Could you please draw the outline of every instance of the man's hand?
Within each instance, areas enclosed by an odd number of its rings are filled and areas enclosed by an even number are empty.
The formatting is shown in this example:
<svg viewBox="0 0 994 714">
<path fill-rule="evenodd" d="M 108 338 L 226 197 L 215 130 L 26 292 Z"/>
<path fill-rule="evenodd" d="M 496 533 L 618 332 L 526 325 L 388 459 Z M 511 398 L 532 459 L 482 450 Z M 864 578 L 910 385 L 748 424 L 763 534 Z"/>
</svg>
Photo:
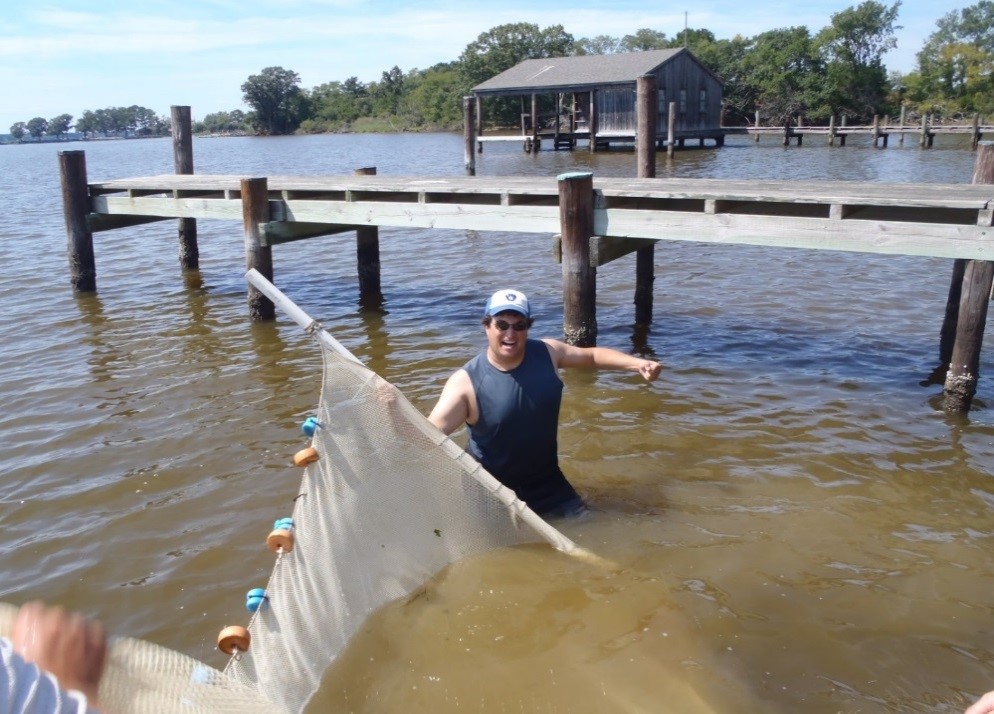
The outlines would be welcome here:
<svg viewBox="0 0 994 714">
<path fill-rule="evenodd" d="M 647 382 L 652 382 L 656 380 L 660 374 L 661 370 L 661 365 L 657 362 L 646 360 L 638 367 L 638 371 Z"/>
<path fill-rule="evenodd" d="M 63 689 L 81 691 L 87 698 L 90 705 L 95 706 L 97 702 L 97 694 L 106 659 L 107 641 L 103 627 L 99 622 L 88 620 L 78 613 L 69 613 L 58 607 L 50 607 L 36 601 L 23 605 L 16 615 L 11 640 L 15 651 L 27 660 L 56 677 Z"/>
<path fill-rule="evenodd" d="M 966 710 L 964 714 L 991 714 L 994 710 L 994 691 L 992 691 L 987 693 L 980 699 Z"/>
</svg>

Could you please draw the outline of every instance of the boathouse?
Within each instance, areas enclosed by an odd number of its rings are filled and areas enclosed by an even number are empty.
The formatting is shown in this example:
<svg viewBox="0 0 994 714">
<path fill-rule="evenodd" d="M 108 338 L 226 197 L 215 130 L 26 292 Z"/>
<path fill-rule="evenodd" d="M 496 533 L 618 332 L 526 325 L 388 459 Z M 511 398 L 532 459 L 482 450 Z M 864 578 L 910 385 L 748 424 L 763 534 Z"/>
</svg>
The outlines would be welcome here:
<svg viewBox="0 0 994 714">
<path fill-rule="evenodd" d="M 489 98 L 512 97 L 530 98 L 530 111 L 522 111 L 522 133 L 538 148 L 543 140 L 550 140 L 554 149 L 575 148 L 578 141 L 586 141 L 591 150 L 607 148 L 614 144 L 634 144 L 636 132 L 636 83 L 641 76 L 654 75 L 657 94 L 656 147 L 663 146 L 668 137 L 668 127 L 672 123 L 674 141 L 681 147 L 687 139 L 698 139 L 703 147 L 704 139 L 713 139 L 718 146 L 723 144 L 724 133 L 721 126 L 722 82 L 686 48 L 604 55 L 589 55 L 526 60 L 474 87 L 472 91 L 476 101 L 477 136 L 479 141 L 487 141 L 483 134 L 484 101 Z M 539 117 L 537 109 L 539 95 L 555 95 L 555 109 L 551 117 Z"/>
</svg>

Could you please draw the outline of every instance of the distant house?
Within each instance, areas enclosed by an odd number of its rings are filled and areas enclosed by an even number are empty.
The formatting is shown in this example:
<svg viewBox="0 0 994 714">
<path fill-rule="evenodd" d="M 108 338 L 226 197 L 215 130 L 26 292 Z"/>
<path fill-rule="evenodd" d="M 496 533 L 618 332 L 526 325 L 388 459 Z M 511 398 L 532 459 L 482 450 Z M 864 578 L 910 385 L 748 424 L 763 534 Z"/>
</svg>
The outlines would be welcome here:
<svg viewBox="0 0 994 714">
<path fill-rule="evenodd" d="M 662 143 L 667 137 L 670 102 L 675 106 L 675 139 L 681 146 L 686 139 L 713 139 L 720 147 L 724 136 L 721 125 L 722 82 L 686 48 L 620 54 L 576 56 L 527 60 L 472 88 L 477 101 L 478 133 L 482 133 L 482 118 L 485 110 L 484 99 L 495 97 L 531 97 L 530 107 L 522 110 L 522 132 L 537 139 L 552 138 L 555 148 L 572 148 L 578 140 L 592 141 L 591 149 L 634 141 L 636 125 L 636 80 L 642 75 L 655 74 L 658 93 L 657 138 Z M 537 97 L 545 94 L 556 94 L 556 110 L 547 121 L 536 115 Z"/>
</svg>

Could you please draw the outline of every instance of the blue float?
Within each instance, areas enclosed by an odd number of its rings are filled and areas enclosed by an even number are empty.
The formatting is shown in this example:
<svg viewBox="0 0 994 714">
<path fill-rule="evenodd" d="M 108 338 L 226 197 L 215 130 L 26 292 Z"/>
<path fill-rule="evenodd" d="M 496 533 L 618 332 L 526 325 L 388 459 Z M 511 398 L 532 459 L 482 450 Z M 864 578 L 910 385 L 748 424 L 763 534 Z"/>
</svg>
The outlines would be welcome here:
<svg viewBox="0 0 994 714">
<path fill-rule="evenodd" d="M 316 418 L 312 416 L 307 418 L 301 425 L 301 429 L 306 436 L 312 437 L 317 429 L 320 425 Z"/>
<path fill-rule="evenodd" d="M 292 530 L 294 525 L 293 519 L 289 517 L 284 517 L 286 518 L 281 518 L 274 521 L 274 529 L 279 530 Z"/>
<path fill-rule="evenodd" d="M 246 599 L 246 608 L 251 613 L 257 612 L 268 600 L 268 599 L 263 588 L 255 588 L 247 592 Z"/>
</svg>

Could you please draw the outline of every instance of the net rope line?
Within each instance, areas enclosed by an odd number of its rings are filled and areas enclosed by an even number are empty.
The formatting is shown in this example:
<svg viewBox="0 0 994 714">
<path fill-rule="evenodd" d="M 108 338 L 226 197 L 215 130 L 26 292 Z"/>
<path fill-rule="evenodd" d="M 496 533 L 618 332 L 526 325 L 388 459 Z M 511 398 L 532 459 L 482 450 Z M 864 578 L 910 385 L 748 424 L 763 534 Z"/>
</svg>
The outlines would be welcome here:
<svg viewBox="0 0 994 714">
<path fill-rule="evenodd" d="M 396 387 L 367 368 L 338 341 L 258 272 L 250 269 L 245 278 L 320 344 L 323 362 L 321 391 L 312 443 L 319 459 L 306 465 L 292 511 L 294 543 L 292 550 L 278 553 L 266 587 L 266 601 L 249 619 L 250 648 L 231 656 L 223 673 L 239 685 L 254 689 L 286 711 L 301 712 L 319 689 L 324 673 L 371 613 L 386 604 L 412 595 L 452 563 L 497 548 L 544 541 L 565 554 L 593 557 L 539 516 L 413 406 Z"/>
</svg>

